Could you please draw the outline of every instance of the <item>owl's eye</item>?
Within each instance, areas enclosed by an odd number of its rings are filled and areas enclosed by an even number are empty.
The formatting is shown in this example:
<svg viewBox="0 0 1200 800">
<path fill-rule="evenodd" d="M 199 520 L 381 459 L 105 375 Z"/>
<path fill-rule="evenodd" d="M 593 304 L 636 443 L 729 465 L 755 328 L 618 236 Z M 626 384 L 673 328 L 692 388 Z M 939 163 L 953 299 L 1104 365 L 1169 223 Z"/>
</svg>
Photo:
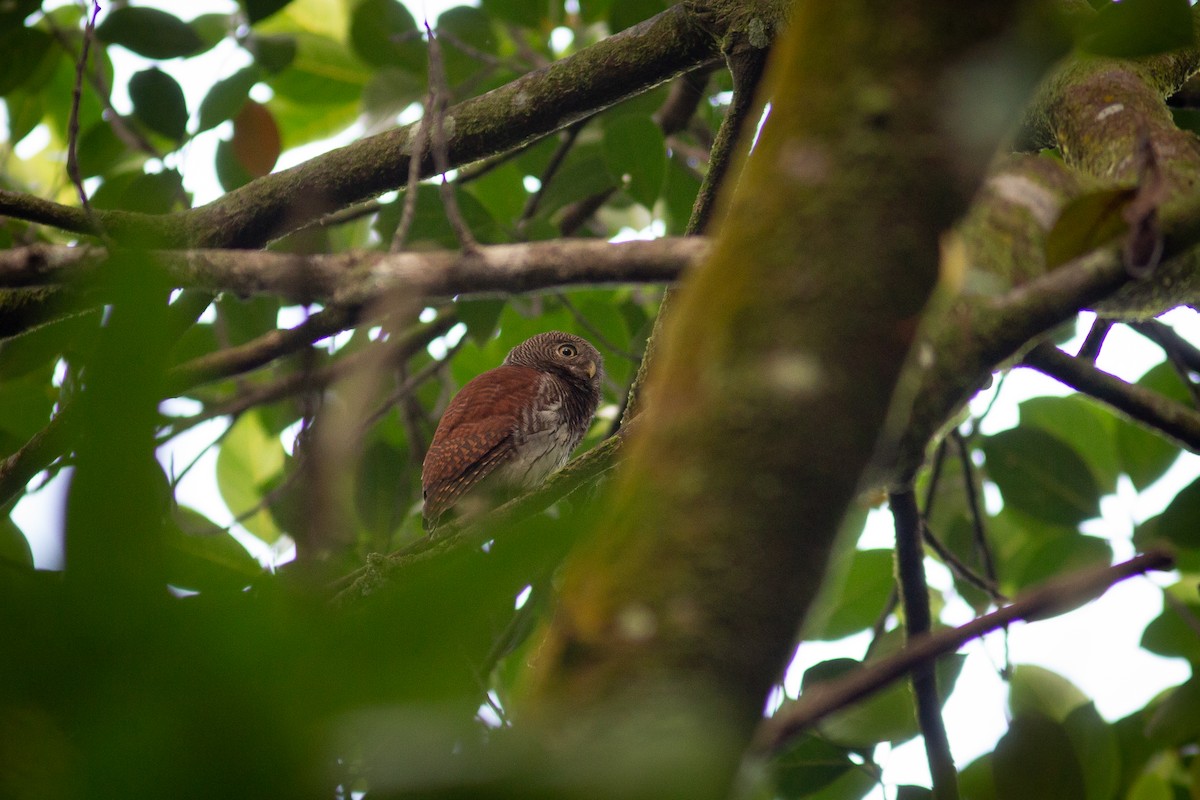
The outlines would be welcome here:
<svg viewBox="0 0 1200 800">
<path fill-rule="evenodd" d="M 577 354 L 577 350 L 575 346 L 568 344 L 563 344 L 558 347 L 558 354 L 567 359 L 573 357 Z"/>
</svg>

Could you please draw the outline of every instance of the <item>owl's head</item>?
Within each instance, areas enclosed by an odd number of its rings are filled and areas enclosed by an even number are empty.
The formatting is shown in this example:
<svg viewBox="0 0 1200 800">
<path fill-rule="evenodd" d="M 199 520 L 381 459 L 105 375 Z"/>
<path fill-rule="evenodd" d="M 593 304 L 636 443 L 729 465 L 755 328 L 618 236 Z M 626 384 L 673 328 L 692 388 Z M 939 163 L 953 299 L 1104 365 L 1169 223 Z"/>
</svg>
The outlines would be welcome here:
<svg viewBox="0 0 1200 800">
<path fill-rule="evenodd" d="M 603 376 L 603 357 L 587 340 L 570 333 L 551 331 L 536 335 L 512 349 L 504 361 L 505 365 L 527 366 L 536 369 L 558 373 L 576 382 L 598 388 Z"/>
</svg>

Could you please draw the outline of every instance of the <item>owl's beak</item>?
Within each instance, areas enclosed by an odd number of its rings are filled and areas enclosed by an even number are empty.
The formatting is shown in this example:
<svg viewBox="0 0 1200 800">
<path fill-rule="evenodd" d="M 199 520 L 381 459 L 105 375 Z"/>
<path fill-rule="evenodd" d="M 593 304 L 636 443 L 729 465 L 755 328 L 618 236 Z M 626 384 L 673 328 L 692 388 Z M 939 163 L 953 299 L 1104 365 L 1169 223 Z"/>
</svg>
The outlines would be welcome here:
<svg viewBox="0 0 1200 800">
<path fill-rule="evenodd" d="M 586 371 L 589 378 L 595 377 L 597 369 L 597 366 L 595 362 L 589 360 L 586 364 Z"/>
</svg>

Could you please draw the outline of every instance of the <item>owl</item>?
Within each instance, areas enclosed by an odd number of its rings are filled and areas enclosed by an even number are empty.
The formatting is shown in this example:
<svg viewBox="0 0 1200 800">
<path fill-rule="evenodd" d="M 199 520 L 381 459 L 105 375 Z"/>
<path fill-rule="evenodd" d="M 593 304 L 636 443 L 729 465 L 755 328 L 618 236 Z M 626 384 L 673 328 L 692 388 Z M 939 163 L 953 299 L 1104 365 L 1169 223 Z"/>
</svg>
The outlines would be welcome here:
<svg viewBox="0 0 1200 800">
<path fill-rule="evenodd" d="M 511 350 L 501 365 L 469 381 L 450 403 L 440 421 L 422 467 L 425 527 L 432 531 L 449 509 L 462 518 L 475 515 L 522 491 L 532 487 L 563 466 L 588 429 L 600 400 L 603 360 L 598 351 L 585 339 L 568 333 L 553 331 L 534 336 Z"/>
</svg>

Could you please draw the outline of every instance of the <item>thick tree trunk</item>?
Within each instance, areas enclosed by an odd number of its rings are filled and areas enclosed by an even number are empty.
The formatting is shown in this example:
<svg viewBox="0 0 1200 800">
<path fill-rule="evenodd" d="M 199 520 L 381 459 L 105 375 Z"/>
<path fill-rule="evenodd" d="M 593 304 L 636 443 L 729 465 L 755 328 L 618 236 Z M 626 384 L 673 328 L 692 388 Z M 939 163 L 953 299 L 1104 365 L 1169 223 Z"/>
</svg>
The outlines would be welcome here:
<svg viewBox="0 0 1200 800">
<path fill-rule="evenodd" d="M 570 562 L 558 611 L 536 663 L 530 707 L 559 734 L 569 731 L 599 759 L 635 757 L 665 775 L 664 760 L 679 759 L 679 773 L 706 778 L 683 790 L 652 779 L 643 791 L 722 794 L 772 684 L 779 677 L 806 609 L 818 587 L 833 537 L 886 430 L 893 397 L 925 304 L 938 278 L 939 237 L 962 212 L 995 142 L 958 124 L 947 113 L 974 91 L 947 78 L 988 46 L 993 54 L 1015 16 L 1015 3 L 992 4 L 974 15 L 936 1 L 802 3 L 776 55 L 767 83 L 773 110 L 746 168 L 713 252 L 681 293 L 630 456 L 611 496 L 610 509 Z"/>
</svg>

